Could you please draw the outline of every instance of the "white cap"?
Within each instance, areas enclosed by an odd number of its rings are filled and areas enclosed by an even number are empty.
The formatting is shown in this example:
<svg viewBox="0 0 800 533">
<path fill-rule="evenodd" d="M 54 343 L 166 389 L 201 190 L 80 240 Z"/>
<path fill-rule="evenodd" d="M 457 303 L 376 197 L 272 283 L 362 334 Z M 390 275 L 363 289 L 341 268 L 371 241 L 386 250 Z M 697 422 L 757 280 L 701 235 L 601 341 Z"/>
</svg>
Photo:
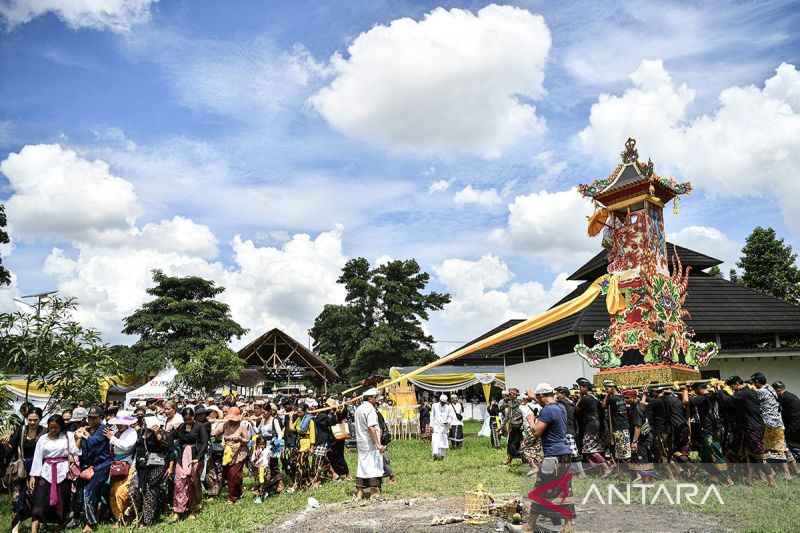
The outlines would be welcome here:
<svg viewBox="0 0 800 533">
<path fill-rule="evenodd" d="M 376 396 L 379 394 L 378 393 L 377 389 L 373 387 L 368 389 L 362 393 L 362 396 Z"/>
<path fill-rule="evenodd" d="M 447 395 L 445 394 L 441 394 L 439 400 L 442 402 L 446 402 L 448 399 Z"/>
<path fill-rule="evenodd" d="M 535 389 L 535 394 L 550 394 L 554 392 L 553 388 L 550 384 L 543 382 L 539 384 L 538 384 Z"/>
</svg>

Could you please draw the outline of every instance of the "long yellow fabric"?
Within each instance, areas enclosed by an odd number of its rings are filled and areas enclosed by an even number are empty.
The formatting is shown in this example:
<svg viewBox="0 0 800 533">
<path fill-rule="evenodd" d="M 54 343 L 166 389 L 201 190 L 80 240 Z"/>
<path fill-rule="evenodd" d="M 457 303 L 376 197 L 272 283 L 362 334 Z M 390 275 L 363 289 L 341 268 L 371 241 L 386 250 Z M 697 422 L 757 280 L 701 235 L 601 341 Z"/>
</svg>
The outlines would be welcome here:
<svg viewBox="0 0 800 533">
<path fill-rule="evenodd" d="M 377 388 L 382 389 L 393 385 L 403 380 L 414 377 L 428 370 L 504 341 L 546 326 L 582 310 L 594 301 L 601 292 L 601 283 L 610 277 L 606 274 L 598 278 L 579 296 L 527 320 L 474 343 L 404 375 L 399 376 L 380 384 Z"/>
<path fill-rule="evenodd" d="M 443 386 L 450 385 L 457 385 L 464 382 L 470 381 L 475 379 L 475 372 L 469 372 L 469 368 L 465 367 L 465 373 L 454 373 L 411 376 L 411 373 L 404 375 L 399 372 L 395 367 L 392 367 L 389 374 L 391 379 L 402 377 L 405 381 L 410 376 L 416 380 L 427 384 Z M 504 383 L 505 379 L 504 373 L 497 373 L 494 378 Z"/>
<path fill-rule="evenodd" d="M 131 374 L 111 376 L 98 379 L 98 385 L 101 395 L 101 400 L 105 402 L 108 390 L 112 384 L 116 384 L 122 387 L 129 387 L 136 383 L 141 377 Z M 27 383 L 25 379 L 13 379 L 0 382 L 0 384 L 8 387 L 12 389 L 16 392 L 24 395 Z M 50 396 L 50 391 L 46 388 L 41 386 L 41 382 L 33 379 L 28 390 L 29 394 L 40 396 Z"/>
<path fill-rule="evenodd" d="M 614 315 L 619 313 L 626 309 L 627 305 L 625 299 L 620 290 L 617 276 L 611 275 L 609 279 L 609 285 L 606 297 L 606 304 L 607 310 L 610 315 Z"/>
</svg>

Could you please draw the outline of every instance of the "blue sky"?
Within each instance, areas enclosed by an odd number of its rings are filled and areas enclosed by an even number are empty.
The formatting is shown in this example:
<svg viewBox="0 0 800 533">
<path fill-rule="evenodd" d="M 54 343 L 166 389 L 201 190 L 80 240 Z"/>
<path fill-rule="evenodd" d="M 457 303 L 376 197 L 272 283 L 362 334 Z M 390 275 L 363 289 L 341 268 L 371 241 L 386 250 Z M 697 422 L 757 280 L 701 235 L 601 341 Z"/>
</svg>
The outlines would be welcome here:
<svg viewBox="0 0 800 533">
<path fill-rule="evenodd" d="M 564 277 L 600 248 L 583 231 L 589 206 L 571 188 L 610 173 L 627 136 L 637 137 L 641 156 L 653 158 L 657 172 L 693 182 L 696 191 L 682 202 L 680 216 L 667 215 L 667 232 L 674 241 L 725 260 L 730 269 L 747 234 L 757 225 L 771 225 L 796 248 L 800 242 L 800 187 L 795 177 L 800 158 L 799 10 L 789 2 L 732 3 L 450 2 L 188 2 L 137 0 L 74 3 L 50 0 L 31 6 L 24 1 L 6 0 L 0 3 L 0 153 L 2 186 L 13 242 L 1 255 L 16 279 L 0 300 L 7 309 L 16 295 L 54 288 L 79 298 L 81 320 L 100 329 L 109 342 L 127 342 L 119 333 L 121 319 L 143 302 L 150 268 L 209 276 L 228 288 L 225 296 L 237 319 L 257 334 L 278 325 L 301 339 L 324 304 L 342 301 L 335 279 L 345 259 L 363 255 L 375 263 L 391 258 L 416 258 L 432 276 L 432 288 L 452 292 L 454 302 L 427 325 L 438 339 L 464 341 L 507 318 L 531 315 L 545 308 L 572 288 Z"/>
</svg>

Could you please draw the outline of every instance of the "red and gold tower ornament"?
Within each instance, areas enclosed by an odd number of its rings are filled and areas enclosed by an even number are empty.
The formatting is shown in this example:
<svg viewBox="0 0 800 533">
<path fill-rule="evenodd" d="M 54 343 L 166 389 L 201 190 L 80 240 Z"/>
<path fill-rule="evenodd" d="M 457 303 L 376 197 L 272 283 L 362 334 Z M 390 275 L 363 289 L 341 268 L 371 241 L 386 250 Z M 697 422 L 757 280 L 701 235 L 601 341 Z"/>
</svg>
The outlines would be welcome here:
<svg viewBox="0 0 800 533">
<path fill-rule="evenodd" d="M 668 262 L 664 226 L 664 207 L 670 200 L 674 202 L 673 214 L 678 212 L 678 198 L 692 190 L 691 184 L 659 176 L 654 170 L 653 162 L 640 163 L 635 140 L 629 138 L 621 155 L 622 162 L 608 177 L 577 187 L 580 194 L 593 200 L 596 210 L 589 220 L 588 232 L 592 237 L 603 231 L 603 246 L 608 251 L 609 277 L 602 287 L 610 317 L 610 328 L 597 331 L 593 345 L 577 344 L 575 352 L 593 367 L 612 368 L 646 364 L 672 364 L 703 367 L 717 352 L 716 343 L 697 343 L 690 340 L 693 334 L 683 321 L 690 313 L 683 308 L 689 277 L 689 267 L 684 272 L 676 251 L 673 255 L 672 273 Z"/>
</svg>

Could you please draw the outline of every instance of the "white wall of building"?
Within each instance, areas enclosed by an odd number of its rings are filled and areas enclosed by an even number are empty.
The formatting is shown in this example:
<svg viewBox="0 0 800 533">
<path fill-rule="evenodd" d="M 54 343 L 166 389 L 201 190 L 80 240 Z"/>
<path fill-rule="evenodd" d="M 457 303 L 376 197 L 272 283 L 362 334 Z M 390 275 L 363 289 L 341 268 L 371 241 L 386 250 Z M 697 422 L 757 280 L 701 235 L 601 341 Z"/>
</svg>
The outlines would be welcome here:
<svg viewBox="0 0 800 533">
<path fill-rule="evenodd" d="M 553 386 L 562 386 L 572 387 L 576 380 L 581 377 L 591 380 L 598 370 L 591 367 L 573 352 L 571 353 L 523 363 L 505 366 L 505 372 L 507 388 L 517 388 L 522 391 L 535 388 L 538 383 L 546 382 Z"/>
<path fill-rule="evenodd" d="M 785 383 L 787 390 L 800 394 L 800 352 L 794 352 L 790 353 L 784 352 L 779 355 L 775 355 L 760 353 L 737 354 L 733 356 L 726 356 L 723 350 L 719 356 L 712 360 L 708 366 L 702 370 L 719 370 L 721 380 L 733 375 L 737 375 L 746 380 L 755 372 L 760 372 L 764 374 L 770 383 L 779 380 Z"/>
</svg>

